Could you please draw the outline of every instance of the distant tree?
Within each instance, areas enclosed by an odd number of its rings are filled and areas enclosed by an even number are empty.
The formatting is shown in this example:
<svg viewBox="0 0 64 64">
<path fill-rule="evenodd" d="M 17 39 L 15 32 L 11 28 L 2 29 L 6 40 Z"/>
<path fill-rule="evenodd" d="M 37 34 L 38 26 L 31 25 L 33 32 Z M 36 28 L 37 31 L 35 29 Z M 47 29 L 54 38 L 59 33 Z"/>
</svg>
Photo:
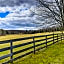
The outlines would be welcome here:
<svg viewBox="0 0 64 64">
<path fill-rule="evenodd" d="M 2 35 L 3 30 L 1 28 L 0 31 L 0 35 Z"/>
<path fill-rule="evenodd" d="M 0 29 L 0 35 L 6 35 L 6 31 L 2 29 Z"/>
</svg>

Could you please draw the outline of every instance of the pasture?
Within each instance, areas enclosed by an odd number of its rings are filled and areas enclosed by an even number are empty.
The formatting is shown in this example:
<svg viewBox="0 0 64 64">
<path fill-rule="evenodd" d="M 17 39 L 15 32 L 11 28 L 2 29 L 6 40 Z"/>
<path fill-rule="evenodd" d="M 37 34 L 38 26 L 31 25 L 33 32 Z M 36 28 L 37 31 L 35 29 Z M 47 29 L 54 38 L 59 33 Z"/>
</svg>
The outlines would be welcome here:
<svg viewBox="0 0 64 64">
<path fill-rule="evenodd" d="M 31 37 L 31 36 L 40 36 L 40 35 L 47 35 L 47 34 L 52 34 L 53 32 L 51 32 L 49 33 L 48 31 L 47 33 L 36 33 L 36 34 L 17 34 L 17 35 L 6 35 L 6 36 L 2 36 L 0 37 L 0 41 L 4 41 L 4 40 L 17 39 L 17 38 Z M 29 42 L 32 41 L 32 39 L 28 39 L 28 40 L 22 40 L 22 41 L 18 41 L 13 43 L 13 45 L 17 45 L 23 43 Z M 14 53 L 15 51 L 21 50 L 21 49 L 24 49 L 31 46 L 33 46 L 33 44 L 30 44 L 22 47 L 18 47 L 18 48 L 16 48 L 13 50 Z M 2 44 L 0 45 L 0 50 L 1 48 L 9 47 L 10 46 L 10 43 L 7 43 L 7 44 Z M 28 52 L 34 49 L 31 49 L 27 51 L 15 55 L 13 57 L 17 57 L 19 56 L 26 53 L 26 52 Z M 8 51 L 0 52 L 0 56 L 3 56 L 3 53 L 5 55 L 10 53 L 10 50 L 7 50 Z M 7 58 L 6 59 L 0 60 L 0 63 L 5 62 L 6 60 L 10 59 L 10 57 Z M 45 37 L 41 37 L 41 38 L 35 38 L 35 40 L 44 39 Z M 43 41 L 36 43 L 36 45 L 45 41 Z M 39 46 L 39 47 L 45 46 L 45 44 L 44 45 Z M 60 31 L 59 32 L 55 32 L 55 33 L 60 33 Z M 37 53 L 35 54 L 35 57 L 36 57 Z M 22 64 L 26 64 L 26 63 L 22 63 Z M 37 46 L 36 49 L 38 48 Z M 49 36 L 52 37 L 52 36 Z M 49 43 L 50 44 L 51 42 Z M 25 62 L 24 60 L 22 59 Z M 16 64 L 15 62 L 14 63 Z M 40 52 L 39 53 L 40 54 Z M 32 55 L 33 56 L 33 54 Z M 19 62 L 17 64 L 19 63 Z M 29 64 L 27 63 L 27 64 Z M 48 37 L 49 38 L 49 37 Z M 50 39 L 49 40 L 50 40 Z M 30 57 L 30 56 L 29 56 Z M 29 62 L 29 61 L 28 61 Z M 21 62 L 20 63 L 21 63 Z M 33 64 L 33 63 L 32 64 Z M 34 64 L 35 64 L 35 63 Z"/>
<path fill-rule="evenodd" d="M 34 54 L 36 55 L 32 54 L 26 58 L 22 59 L 20 59 L 13 64 L 64 64 L 64 40 L 62 43 L 60 42 L 57 43 L 51 46 L 50 46 L 46 49 L 42 50 L 38 52 L 35 53 L 37 54 Z"/>
<path fill-rule="evenodd" d="M 44 32 L 42 33 L 30 34 L 13 34 L 15 35 L 11 34 L 11 35 L 0 36 L 0 41 L 13 39 L 21 38 L 25 37 L 38 36 L 42 35 L 53 34 L 53 33 L 54 32 Z M 55 32 L 54 33 L 61 33 L 61 31 L 57 31 Z"/>
</svg>

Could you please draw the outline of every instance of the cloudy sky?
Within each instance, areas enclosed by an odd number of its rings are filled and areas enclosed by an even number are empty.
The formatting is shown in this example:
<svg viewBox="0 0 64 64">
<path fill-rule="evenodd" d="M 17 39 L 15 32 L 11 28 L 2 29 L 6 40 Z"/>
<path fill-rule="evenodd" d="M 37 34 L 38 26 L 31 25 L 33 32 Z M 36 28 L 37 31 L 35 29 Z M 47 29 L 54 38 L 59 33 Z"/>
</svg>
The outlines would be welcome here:
<svg viewBox="0 0 64 64">
<path fill-rule="evenodd" d="M 9 29 L 16 30 L 29 30 L 38 29 L 38 27 L 37 29 L 38 25 L 33 23 L 34 22 L 39 21 L 41 20 L 37 20 L 37 15 L 36 15 L 31 11 L 34 11 L 36 8 L 37 2 L 34 0 L 0 0 L 0 29 L 6 29 L 11 30 Z M 45 27 L 44 24 L 43 27 Z M 46 26 L 47 26 L 47 25 L 46 24 Z M 40 27 L 39 26 L 39 28 L 40 28 Z"/>
</svg>

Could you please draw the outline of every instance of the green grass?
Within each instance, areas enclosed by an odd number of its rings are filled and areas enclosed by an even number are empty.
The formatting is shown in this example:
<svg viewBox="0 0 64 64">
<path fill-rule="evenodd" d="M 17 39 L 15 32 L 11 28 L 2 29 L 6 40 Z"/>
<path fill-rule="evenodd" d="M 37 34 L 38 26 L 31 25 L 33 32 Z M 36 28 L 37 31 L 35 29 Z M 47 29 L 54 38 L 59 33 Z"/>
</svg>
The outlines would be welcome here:
<svg viewBox="0 0 64 64">
<path fill-rule="evenodd" d="M 44 35 L 48 34 L 52 34 L 52 32 L 48 33 L 50 32 L 45 32 L 47 33 L 42 33 L 30 34 L 22 34 L 10 35 L 2 36 L 0 37 L 0 41 L 12 39 L 20 38 L 33 36 L 43 35 L 46 34 Z M 16 42 L 13 42 L 13 45 L 16 45 L 29 42 L 33 40 L 31 39 L 27 40 L 20 41 Z M 33 44 L 29 44 L 31 45 L 22 46 L 24 47 L 19 47 L 14 49 L 13 52 L 18 51 L 22 49 L 24 49 L 28 47 L 33 46 Z M 26 53 L 34 49 L 30 49 L 30 50 L 17 54 L 13 56 L 14 58 Z M 10 46 L 10 42 L 9 44 L 0 44 L 0 50 L 2 48 L 9 47 Z M 0 56 L 7 55 L 5 54 L 10 54 L 10 50 L 7 51 L 1 52 L 0 51 Z M 0 63 L 4 62 L 10 59 L 10 57 L 3 60 L 0 60 Z M 44 39 L 46 37 L 43 37 L 39 38 L 35 39 L 35 40 Z M 36 45 L 44 42 L 45 41 L 41 41 L 41 42 L 36 43 Z M 36 48 L 36 49 L 45 45 L 46 44 L 42 45 Z M 49 44 L 53 43 L 51 42 L 49 43 L 47 44 Z M 51 37 L 53 36 L 50 36 L 47 38 Z M 59 33 L 57 32 L 56 32 L 54 33 Z M 22 61 L 24 61 L 23 58 Z M 24 63 L 23 63 L 22 64 L 26 64 Z M 18 63 L 20 64 L 22 63 Z M 49 38 L 49 40 L 50 40 L 50 39 Z M 52 50 L 53 50 L 53 49 L 52 48 Z M 37 54 L 37 53 L 36 52 L 36 54 Z M 39 52 L 39 54 L 40 54 L 40 53 Z M 32 55 L 33 57 L 33 54 Z M 31 58 L 30 57 L 30 59 L 31 59 Z M 29 61 L 28 60 L 28 62 L 29 62 Z M 17 64 L 17 63 L 16 62 L 16 64 Z"/>
<path fill-rule="evenodd" d="M 35 56 L 34 54 L 32 54 L 30 55 L 25 58 L 21 59 L 20 59 L 13 64 L 64 64 L 64 42 L 63 44 L 64 40 L 62 43 L 60 42 L 48 47 L 46 50 L 46 48 L 43 50 L 36 52 Z"/>
</svg>

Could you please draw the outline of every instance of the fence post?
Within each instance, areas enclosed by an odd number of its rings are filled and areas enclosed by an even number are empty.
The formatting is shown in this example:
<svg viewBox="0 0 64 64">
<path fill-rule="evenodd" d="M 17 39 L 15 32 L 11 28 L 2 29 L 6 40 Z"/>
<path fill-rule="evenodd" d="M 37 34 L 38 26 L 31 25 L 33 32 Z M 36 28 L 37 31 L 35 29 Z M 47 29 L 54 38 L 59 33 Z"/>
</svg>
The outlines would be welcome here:
<svg viewBox="0 0 64 64">
<path fill-rule="evenodd" d="M 62 33 L 63 37 L 63 41 L 64 39 L 64 33 Z"/>
<path fill-rule="evenodd" d="M 61 35 L 61 43 L 62 41 L 62 33 Z"/>
<path fill-rule="evenodd" d="M 53 45 L 54 43 L 54 32 L 53 34 Z"/>
<path fill-rule="evenodd" d="M 63 35 L 63 31 L 62 34 L 62 41 L 64 39 Z"/>
<path fill-rule="evenodd" d="M 47 47 L 47 34 L 46 36 L 46 49 Z"/>
<path fill-rule="evenodd" d="M 63 41 L 64 39 L 64 32 L 63 34 Z"/>
<path fill-rule="evenodd" d="M 35 40 L 33 36 L 33 41 L 34 51 L 34 55 L 35 53 Z"/>
<path fill-rule="evenodd" d="M 57 43 L 58 41 L 58 33 L 57 35 Z"/>
<path fill-rule="evenodd" d="M 11 57 L 10 60 L 11 58 L 11 63 L 13 64 L 13 43 L 11 39 L 10 44 L 10 49 Z"/>
</svg>

